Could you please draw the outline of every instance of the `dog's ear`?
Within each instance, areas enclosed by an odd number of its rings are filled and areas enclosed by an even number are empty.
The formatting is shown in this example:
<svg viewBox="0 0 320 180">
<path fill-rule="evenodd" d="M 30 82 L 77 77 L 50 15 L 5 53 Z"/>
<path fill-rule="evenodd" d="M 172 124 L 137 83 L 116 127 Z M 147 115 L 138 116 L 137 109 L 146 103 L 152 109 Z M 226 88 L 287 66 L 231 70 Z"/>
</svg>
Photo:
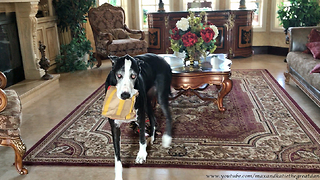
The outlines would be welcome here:
<svg viewBox="0 0 320 180">
<path fill-rule="evenodd" d="M 144 61 L 141 60 L 137 58 L 134 59 L 138 62 L 137 63 L 139 70 L 139 74 L 141 71 L 141 65 L 144 64 Z"/>
<path fill-rule="evenodd" d="M 111 55 L 109 55 L 108 58 L 109 59 L 111 60 L 112 66 L 112 71 L 114 68 L 114 66 L 116 62 L 119 58 L 119 57 Z"/>
<path fill-rule="evenodd" d="M 137 63 L 137 64 L 139 67 L 140 68 L 142 63 L 143 65 L 144 63 L 144 61 L 140 59 L 135 57 L 136 58 L 134 58 Z"/>
<path fill-rule="evenodd" d="M 139 59 L 136 59 L 139 67 L 140 66 L 142 65 L 140 64 L 145 64 L 143 63 L 145 62 Z"/>
<path fill-rule="evenodd" d="M 133 58 L 129 55 L 127 54 L 123 57 L 127 59 L 131 59 Z"/>
</svg>

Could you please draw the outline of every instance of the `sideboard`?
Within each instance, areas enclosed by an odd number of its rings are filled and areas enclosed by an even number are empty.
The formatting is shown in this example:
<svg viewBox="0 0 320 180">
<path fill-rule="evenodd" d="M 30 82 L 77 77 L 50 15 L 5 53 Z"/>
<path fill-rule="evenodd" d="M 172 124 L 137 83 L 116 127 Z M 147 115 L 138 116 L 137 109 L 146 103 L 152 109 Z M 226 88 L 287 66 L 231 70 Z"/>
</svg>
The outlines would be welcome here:
<svg viewBox="0 0 320 180">
<path fill-rule="evenodd" d="M 216 25 L 219 31 L 219 35 L 216 42 L 217 48 L 215 53 L 222 53 L 227 54 L 228 58 L 239 57 L 248 57 L 252 55 L 252 28 L 253 10 L 221 10 L 217 11 L 206 11 L 207 15 L 207 20 Z M 169 30 L 174 28 L 177 21 L 182 17 L 187 17 L 189 14 L 189 12 L 156 12 L 152 13 L 148 13 L 148 22 L 149 44 L 148 52 L 160 54 L 168 53 L 172 53 L 172 50 L 170 48 L 170 38 Z M 201 12 L 195 12 L 195 15 L 197 15 Z"/>
</svg>

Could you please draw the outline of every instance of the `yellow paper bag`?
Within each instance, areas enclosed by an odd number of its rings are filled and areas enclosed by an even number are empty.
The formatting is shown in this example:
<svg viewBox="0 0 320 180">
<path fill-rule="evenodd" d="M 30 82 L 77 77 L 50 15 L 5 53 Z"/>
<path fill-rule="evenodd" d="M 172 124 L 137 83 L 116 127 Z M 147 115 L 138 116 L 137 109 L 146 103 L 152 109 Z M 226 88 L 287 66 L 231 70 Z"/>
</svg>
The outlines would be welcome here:
<svg viewBox="0 0 320 180">
<path fill-rule="evenodd" d="M 127 120 L 134 119 L 136 116 L 136 112 L 134 109 L 135 100 L 138 93 L 135 94 L 132 98 L 124 100 L 118 98 L 116 94 L 117 90 L 115 86 L 109 86 L 108 89 L 107 94 L 106 94 L 102 110 L 102 115 L 112 119 L 123 120 Z"/>
</svg>

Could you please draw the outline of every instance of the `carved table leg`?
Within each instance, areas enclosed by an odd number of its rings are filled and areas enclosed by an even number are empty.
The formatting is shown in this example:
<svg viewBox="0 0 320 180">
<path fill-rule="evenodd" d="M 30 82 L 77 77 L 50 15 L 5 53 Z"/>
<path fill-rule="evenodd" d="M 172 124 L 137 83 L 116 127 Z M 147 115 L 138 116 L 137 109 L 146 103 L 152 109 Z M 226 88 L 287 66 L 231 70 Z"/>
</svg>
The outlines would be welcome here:
<svg viewBox="0 0 320 180">
<path fill-rule="evenodd" d="M 23 166 L 22 159 L 26 151 L 26 147 L 24 143 L 23 142 L 20 137 L 18 137 L 14 139 L 4 139 L 1 141 L 1 145 L 5 146 L 9 146 L 13 148 L 15 152 L 15 166 L 19 174 L 22 175 L 28 174 L 28 170 Z"/>
<path fill-rule="evenodd" d="M 223 112 L 227 109 L 224 107 L 223 106 L 223 98 L 231 91 L 232 87 L 232 79 L 231 81 L 228 77 L 228 79 L 225 79 L 222 83 L 222 85 L 218 95 L 217 102 L 218 107 L 219 111 Z"/>
</svg>

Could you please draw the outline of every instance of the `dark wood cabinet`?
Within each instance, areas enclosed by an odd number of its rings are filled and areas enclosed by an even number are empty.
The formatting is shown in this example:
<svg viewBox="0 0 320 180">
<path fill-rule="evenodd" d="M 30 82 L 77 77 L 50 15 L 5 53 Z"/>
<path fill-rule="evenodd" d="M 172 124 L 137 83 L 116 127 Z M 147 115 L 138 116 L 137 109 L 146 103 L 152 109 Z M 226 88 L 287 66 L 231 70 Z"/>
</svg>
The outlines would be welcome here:
<svg viewBox="0 0 320 180">
<path fill-rule="evenodd" d="M 239 57 L 247 57 L 252 55 L 252 20 L 253 10 L 223 10 L 221 11 L 207 11 L 207 20 L 209 21 L 218 27 L 219 33 L 216 44 L 217 46 L 215 53 L 223 53 L 228 55 L 228 58 Z M 167 53 L 172 53 L 172 50 L 170 48 L 170 38 L 169 30 L 174 28 L 177 21 L 182 17 L 186 17 L 190 14 L 187 12 L 166 12 L 160 13 L 157 12 L 153 13 L 148 14 L 149 47 L 148 52 L 160 54 Z M 197 15 L 201 12 L 195 12 L 195 15 Z"/>
</svg>

